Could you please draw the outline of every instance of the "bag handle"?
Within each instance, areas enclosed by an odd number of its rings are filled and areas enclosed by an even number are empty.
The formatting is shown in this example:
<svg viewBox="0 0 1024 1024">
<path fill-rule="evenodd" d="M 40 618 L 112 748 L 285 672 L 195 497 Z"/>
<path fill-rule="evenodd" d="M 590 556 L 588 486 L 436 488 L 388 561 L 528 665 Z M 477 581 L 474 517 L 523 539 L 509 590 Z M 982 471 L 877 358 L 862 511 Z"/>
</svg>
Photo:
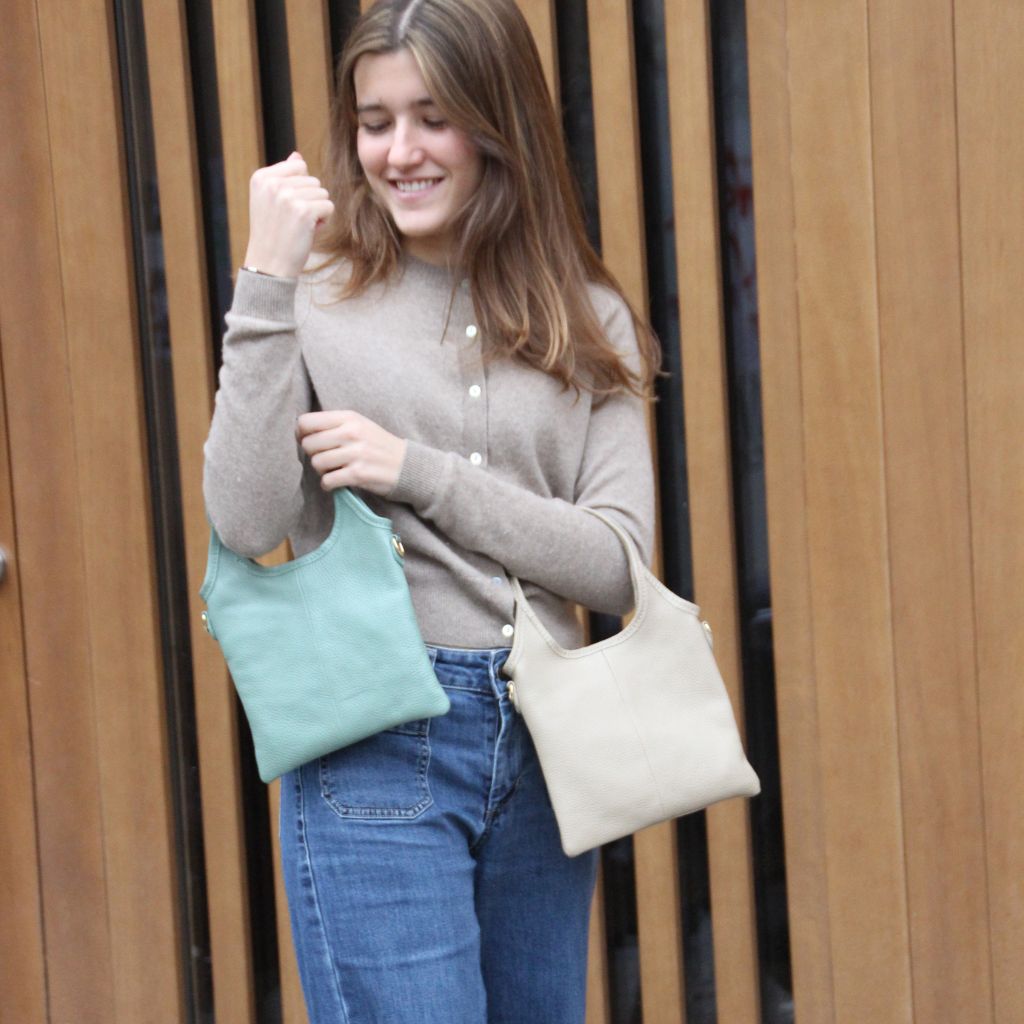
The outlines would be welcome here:
<svg viewBox="0 0 1024 1024">
<path fill-rule="evenodd" d="M 611 518 L 593 508 L 581 506 L 583 510 L 601 520 L 616 534 L 627 554 L 634 598 L 634 619 L 640 619 L 646 606 L 646 592 L 641 582 L 646 571 L 636 546 L 626 530 Z M 561 649 L 526 598 L 519 580 L 516 576 L 510 574 L 509 579 L 517 605 L 527 615 L 546 643 L 557 649 Z M 507 666 L 512 667 L 517 659 L 520 645 L 519 631 L 517 629 L 512 651 L 509 656 Z"/>
</svg>

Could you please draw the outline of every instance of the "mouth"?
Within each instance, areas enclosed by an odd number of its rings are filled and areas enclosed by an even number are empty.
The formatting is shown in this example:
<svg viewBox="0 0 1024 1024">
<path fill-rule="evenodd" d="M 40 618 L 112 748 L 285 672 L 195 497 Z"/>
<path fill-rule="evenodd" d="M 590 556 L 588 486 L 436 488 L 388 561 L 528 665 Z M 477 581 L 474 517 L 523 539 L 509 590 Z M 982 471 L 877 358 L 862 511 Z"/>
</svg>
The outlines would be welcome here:
<svg viewBox="0 0 1024 1024">
<path fill-rule="evenodd" d="M 387 182 L 391 190 L 404 197 L 411 197 L 423 195 L 433 190 L 444 180 L 440 177 L 432 177 L 430 178 L 406 179 L 391 179 Z"/>
</svg>

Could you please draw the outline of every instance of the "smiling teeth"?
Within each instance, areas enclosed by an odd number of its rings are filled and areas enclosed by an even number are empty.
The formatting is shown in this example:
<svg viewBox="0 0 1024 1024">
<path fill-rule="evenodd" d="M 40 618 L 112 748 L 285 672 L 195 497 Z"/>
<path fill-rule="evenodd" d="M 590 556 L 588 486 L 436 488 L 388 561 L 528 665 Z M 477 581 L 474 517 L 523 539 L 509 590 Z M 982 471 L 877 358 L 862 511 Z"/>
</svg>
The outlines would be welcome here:
<svg viewBox="0 0 1024 1024">
<path fill-rule="evenodd" d="M 422 191 L 437 183 L 441 179 L 423 179 L 414 181 L 398 181 L 394 182 L 399 191 L 406 192 L 413 192 Z"/>
</svg>

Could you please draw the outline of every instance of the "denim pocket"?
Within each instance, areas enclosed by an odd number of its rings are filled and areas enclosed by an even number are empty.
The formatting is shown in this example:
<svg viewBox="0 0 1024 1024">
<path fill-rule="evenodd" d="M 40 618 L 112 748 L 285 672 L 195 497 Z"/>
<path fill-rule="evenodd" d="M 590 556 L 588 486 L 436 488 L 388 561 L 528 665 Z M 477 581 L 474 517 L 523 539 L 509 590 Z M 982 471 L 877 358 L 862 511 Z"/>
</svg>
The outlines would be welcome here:
<svg viewBox="0 0 1024 1024">
<path fill-rule="evenodd" d="M 430 757 L 429 719 L 421 719 L 380 733 L 321 758 L 319 764 L 321 796 L 334 812 L 343 818 L 388 821 L 414 819 L 432 804 L 427 772 Z"/>
</svg>

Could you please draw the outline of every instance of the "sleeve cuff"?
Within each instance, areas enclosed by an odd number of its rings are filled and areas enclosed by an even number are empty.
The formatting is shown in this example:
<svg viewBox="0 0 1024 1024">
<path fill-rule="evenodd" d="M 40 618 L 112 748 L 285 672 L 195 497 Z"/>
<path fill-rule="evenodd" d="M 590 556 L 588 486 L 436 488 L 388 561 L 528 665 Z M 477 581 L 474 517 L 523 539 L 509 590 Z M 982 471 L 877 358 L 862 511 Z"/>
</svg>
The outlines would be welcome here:
<svg viewBox="0 0 1024 1024">
<path fill-rule="evenodd" d="M 397 483 L 387 496 L 389 500 L 406 503 L 421 511 L 429 507 L 443 491 L 449 472 L 449 459 L 447 453 L 411 440 L 407 440 L 406 451 Z"/>
<path fill-rule="evenodd" d="M 231 310 L 234 315 L 292 325 L 295 323 L 295 300 L 298 278 L 285 278 L 253 273 L 239 268 L 236 280 Z"/>
</svg>

